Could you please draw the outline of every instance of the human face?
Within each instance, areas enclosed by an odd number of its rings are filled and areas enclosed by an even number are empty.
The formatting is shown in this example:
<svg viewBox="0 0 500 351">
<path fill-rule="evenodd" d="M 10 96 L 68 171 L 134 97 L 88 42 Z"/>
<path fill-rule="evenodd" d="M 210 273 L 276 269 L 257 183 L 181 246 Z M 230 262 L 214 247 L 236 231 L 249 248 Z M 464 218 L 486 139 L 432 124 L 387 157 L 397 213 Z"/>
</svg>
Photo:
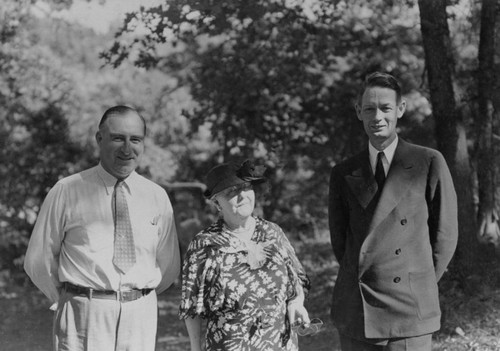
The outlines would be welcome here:
<svg viewBox="0 0 500 351">
<path fill-rule="evenodd" d="M 97 133 L 96 138 L 99 147 L 101 164 L 106 171 L 118 179 L 123 179 L 129 176 L 138 166 L 144 151 L 144 124 L 140 117 L 134 112 L 128 112 L 124 115 L 113 115 L 108 118 Z"/>
<path fill-rule="evenodd" d="M 224 190 L 215 195 L 215 199 L 220 207 L 222 215 L 225 221 L 231 224 L 236 224 L 241 223 L 246 219 L 252 215 L 255 204 L 255 194 L 252 185 L 249 183 L 243 183 Z"/>
<path fill-rule="evenodd" d="M 363 121 L 364 129 L 374 147 L 380 150 L 382 150 L 392 142 L 396 137 L 396 130 L 397 120 L 403 116 L 406 106 L 406 102 L 402 100 L 398 102 L 396 92 L 391 89 L 383 87 L 370 87 L 365 90 L 361 100 L 361 105 L 356 105 L 356 110 L 359 121 Z"/>
</svg>

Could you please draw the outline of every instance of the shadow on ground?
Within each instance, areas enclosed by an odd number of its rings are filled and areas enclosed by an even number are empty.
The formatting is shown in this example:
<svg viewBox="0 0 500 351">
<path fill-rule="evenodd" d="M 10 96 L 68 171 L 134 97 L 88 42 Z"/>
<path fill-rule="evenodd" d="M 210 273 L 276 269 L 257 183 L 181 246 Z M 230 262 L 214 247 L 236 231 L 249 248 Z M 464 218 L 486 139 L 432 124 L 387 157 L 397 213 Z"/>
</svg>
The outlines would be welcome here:
<svg viewBox="0 0 500 351">
<path fill-rule="evenodd" d="M 52 313 L 48 308 L 47 300 L 32 287 L 27 291 L 11 292 L 9 296 L 3 295 L 0 300 L 0 308 L 3 316 L 0 326 L 0 351 L 50 351 L 51 343 Z M 159 297 L 159 316 L 156 351 L 189 351 L 189 340 L 183 322 L 177 319 L 180 290 L 177 286 L 170 289 Z M 317 335 L 310 337 L 304 337 L 300 339 L 301 350 L 334 351 L 337 337 L 325 311 L 311 311 L 311 315 L 321 318 L 325 323 L 326 327 Z"/>
<path fill-rule="evenodd" d="M 0 289 L 0 309 L 2 316 L 0 320 L 0 351 L 51 351 L 51 333 L 53 312 L 49 310 L 48 300 L 33 286 L 25 287 L 12 287 L 8 289 Z M 329 246 L 323 243 L 307 244 L 297 243 L 297 249 L 298 255 L 310 277 L 312 282 L 312 288 L 306 305 L 312 317 L 323 319 L 325 326 L 322 331 L 316 335 L 299 339 L 301 351 L 334 351 L 338 349 L 337 335 L 329 319 L 329 304 L 336 271 L 336 265 L 330 252 Z M 178 319 L 177 314 L 180 296 L 180 288 L 178 284 L 159 296 L 159 313 L 156 351 L 189 351 L 189 339 L 183 322 Z"/>
<path fill-rule="evenodd" d="M 445 281 L 441 284 L 441 304 L 444 315 L 442 331 L 434 336 L 433 351 L 500 351 L 500 339 L 498 335 L 500 328 L 500 284 L 493 284 L 487 289 L 483 289 L 472 297 L 461 294 L 453 280 Z M 33 285 L 25 288 L 10 285 L 8 289 L 0 286 L 0 351 L 50 351 L 51 345 L 52 312 L 48 308 L 48 301 Z M 312 282 L 312 288 L 306 302 L 306 306 L 312 318 L 320 318 L 325 324 L 321 332 L 311 337 L 299 337 L 300 351 L 339 351 L 338 335 L 329 318 L 330 301 L 338 267 L 334 259 L 328 242 L 296 241 L 294 245 L 298 255 Z M 180 296 L 180 288 L 178 284 L 159 296 L 159 313 L 156 351 L 189 351 L 189 340 L 183 322 L 178 319 L 177 314 Z M 500 267 L 490 274 L 500 276 Z"/>
</svg>

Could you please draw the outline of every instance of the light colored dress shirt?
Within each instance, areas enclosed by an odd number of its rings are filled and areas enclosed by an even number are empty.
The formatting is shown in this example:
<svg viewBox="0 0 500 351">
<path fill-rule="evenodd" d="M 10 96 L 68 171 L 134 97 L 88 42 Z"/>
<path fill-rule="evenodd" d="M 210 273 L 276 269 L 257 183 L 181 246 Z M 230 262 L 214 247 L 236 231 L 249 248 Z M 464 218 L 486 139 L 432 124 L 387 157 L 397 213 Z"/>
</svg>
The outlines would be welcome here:
<svg viewBox="0 0 500 351">
<path fill-rule="evenodd" d="M 177 235 L 171 203 L 164 189 L 134 172 L 125 179 L 126 196 L 129 210 L 135 245 L 136 263 L 125 275 L 119 271 L 112 262 L 114 246 L 114 223 L 112 211 L 112 196 L 117 179 L 108 173 L 100 165 L 60 180 L 49 192 L 40 210 L 27 250 L 24 267 L 34 284 L 55 304 L 58 300 L 62 282 L 69 282 L 73 284 L 98 290 L 123 290 L 153 288 L 160 293 L 170 286 L 180 273 L 180 257 Z"/>
<path fill-rule="evenodd" d="M 396 134 L 396 137 L 390 145 L 385 148 L 382 152 L 384 153 L 384 157 L 382 157 L 382 162 L 384 169 L 385 175 L 387 176 L 390 166 L 394 157 L 395 151 L 398 144 L 398 137 Z M 370 162 L 372 169 L 373 174 L 375 174 L 377 160 L 377 156 L 380 151 L 378 150 L 369 142 L 369 152 Z"/>
</svg>

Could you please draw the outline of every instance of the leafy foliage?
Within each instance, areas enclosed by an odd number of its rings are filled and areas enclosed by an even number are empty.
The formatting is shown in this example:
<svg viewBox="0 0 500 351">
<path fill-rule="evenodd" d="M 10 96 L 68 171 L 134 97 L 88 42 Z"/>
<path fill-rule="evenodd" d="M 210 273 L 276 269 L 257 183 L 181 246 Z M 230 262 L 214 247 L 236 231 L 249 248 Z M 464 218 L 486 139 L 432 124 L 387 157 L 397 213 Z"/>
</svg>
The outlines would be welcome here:
<svg viewBox="0 0 500 351">
<path fill-rule="evenodd" d="M 22 262 L 22 257 L 35 215 L 48 190 L 60 177 L 85 164 L 85 150 L 70 139 L 68 122 L 65 116 L 66 110 L 71 108 L 72 92 L 72 82 L 63 71 L 53 67 L 51 63 L 58 60 L 44 50 L 31 47 L 29 37 L 19 29 L 27 17 L 22 4 L 7 1 L 9 19 L 1 28 L 0 66 L 1 70 L 0 101 L 3 108 L 1 112 L 0 123 L 1 146 L 0 151 L 0 175 L 3 181 L 0 190 L 0 206 L 1 210 L 0 223 L 0 249 L 1 253 L 0 270 L 9 269 L 14 272 Z"/>
<path fill-rule="evenodd" d="M 164 1 L 163 5 L 128 14 L 112 45 L 107 43 L 113 38 L 51 18 L 33 19 L 28 10 L 31 0 L 2 2 L 0 63 L 0 101 L 4 107 L 0 112 L 3 164 L 34 163 L 33 167 L 15 168 L 15 172 L 34 172 L 37 178 L 30 177 L 36 200 L 30 200 L 31 222 L 44 193 L 55 179 L 95 162 L 94 132 L 99 117 L 107 107 L 120 103 L 131 104 L 139 108 L 148 121 L 150 135 L 142 171 L 159 182 L 203 180 L 207 170 L 216 163 L 229 159 L 257 158 L 267 166 L 272 183 L 268 194 L 260 200 L 265 216 L 282 224 L 290 232 L 308 231 L 312 233 L 326 227 L 326 197 L 330 166 L 361 149 L 366 142 L 353 108 L 361 81 L 365 74 L 374 70 L 387 71 L 401 77 L 409 108 L 399 124 L 400 134 L 405 138 L 424 145 L 435 145 L 434 124 L 427 96 L 417 2 L 317 0 L 308 2 L 290 0 L 242 1 L 182 0 Z M 449 15 L 456 52 L 456 85 L 467 127 L 474 124 L 474 74 L 477 50 L 477 8 L 471 7 L 470 13 L 459 13 L 450 2 Z M 30 220 L 22 233 L 10 224 L 22 211 L 10 210 L 8 219 L 4 218 L 0 228 L 18 242 L 27 241 Z M 40 128 L 49 131 L 58 124 L 61 146 L 45 151 L 50 142 L 32 137 Z M 0 200 L 0 206 L 7 206 L 16 193 L 4 191 Z M 28 157 L 28 146 L 42 154 L 47 151 L 44 161 Z M 69 6 L 72 1 L 48 1 L 55 8 Z M 15 184 L 17 175 L 5 171 L 9 184 Z M 110 64 L 105 68 L 96 59 L 99 53 Z M 46 127 L 36 126 L 35 116 L 42 116 Z M 469 137 L 475 139 L 470 127 Z"/>
<path fill-rule="evenodd" d="M 0 286 L 4 278 L 25 278 L 21 273 L 24 253 L 39 208 L 46 194 L 58 179 L 93 165 L 98 161 L 94 137 L 98 120 L 106 108 L 118 104 L 129 104 L 137 107 L 148 121 L 151 138 L 147 138 L 147 150 L 141 172 L 160 182 L 172 181 L 177 165 L 173 152 L 161 148 L 174 143 L 185 143 L 182 139 L 184 118 L 172 108 L 178 105 L 170 99 L 163 98 L 166 76 L 158 71 L 149 72 L 126 65 L 116 70 L 102 68 L 98 61 L 98 51 L 103 49 L 109 36 L 98 35 L 90 30 L 73 26 L 61 20 L 51 19 L 49 12 L 40 18 L 34 17 L 30 11 L 30 1 L 3 1 L 0 12 L 8 20 L 0 21 L 0 89 L 0 173 L 2 180 L 0 191 Z M 181 101 L 184 95 L 180 91 L 176 100 Z"/>
<path fill-rule="evenodd" d="M 212 157 L 213 161 L 257 157 L 269 166 L 274 183 L 264 209 L 269 218 L 294 218 L 300 221 L 312 215 L 324 224 L 326 213 L 325 201 L 318 201 L 327 191 L 327 178 L 331 164 L 361 149 L 364 139 L 353 106 L 361 80 L 366 73 L 377 69 L 390 71 L 402 77 L 408 93 L 419 83 L 414 77 L 421 73 L 423 66 L 419 32 L 415 30 L 418 14 L 413 2 L 393 6 L 385 1 L 315 1 L 308 3 L 282 0 L 238 1 L 206 1 L 178 0 L 128 15 L 115 43 L 102 57 L 116 67 L 127 59 L 132 59 L 138 67 L 157 68 L 177 77 L 178 86 L 188 88 L 195 105 L 182 113 L 189 119 L 192 132 L 206 127 L 221 147 Z M 422 139 L 429 144 L 428 104 L 420 94 L 414 92 L 415 102 L 407 115 L 408 122 L 402 129 L 421 129 Z"/>
<path fill-rule="evenodd" d="M 421 51 L 416 44 L 419 38 L 403 17 L 411 8 L 387 7 L 386 2 L 378 1 L 368 7 L 363 1 L 345 2 L 316 1 L 309 7 L 295 1 L 258 1 L 250 3 L 243 1 L 202 2 L 189 0 L 174 2 L 129 15 L 119 34 L 134 33 L 139 22 L 147 34 L 137 37 L 130 43 L 117 42 L 103 57 L 116 66 L 133 52 L 135 56 L 135 64 L 142 67 L 158 67 L 172 71 L 178 70 L 183 61 L 189 70 L 181 84 L 188 84 L 193 98 L 198 104 L 194 110 L 186 113 L 195 129 L 204 124 L 209 123 L 213 136 L 222 144 L 226 158 L 234 149 L 246 152 L 262 144 L 269 150 L 275 148 L 282 149 L 288 144 L 312 143 L 329 146 L 346 144 L 345 129 L 349 129 L 353 114 L 352 105 L 360 78 L 368 71 L 378 68 L 412 73 L 422 65 L 417 56 Z M 169 43 L 171 48 L 160 49 Z M 408 47 L 401 45 L 401 38 Z M 385 46 L 382 54 L 379 47 Z"/>
</svg>

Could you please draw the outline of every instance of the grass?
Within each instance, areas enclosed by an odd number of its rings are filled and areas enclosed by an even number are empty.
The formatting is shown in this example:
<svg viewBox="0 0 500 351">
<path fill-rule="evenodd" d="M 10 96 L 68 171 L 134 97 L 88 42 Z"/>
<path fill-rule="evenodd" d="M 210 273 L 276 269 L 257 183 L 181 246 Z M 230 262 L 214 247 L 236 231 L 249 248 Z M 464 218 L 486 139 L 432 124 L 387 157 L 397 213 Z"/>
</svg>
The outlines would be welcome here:
<svg viewBox="0 0 500 351">
<path fill-rule="evenodd" d="M 473 282 L 475 287 L 474 291 L 466 293 L 455 280 L 446 276 L 441 283 L 441 304 L 443 312 L 442 330 L 434 335 L 433 351 L 500 351 L 500 307 L 500 266 L 497 262 L 487 273 L 488 278 L 475 277 Z M 48 310 L 48 301 L 33 287 L 22 287 L 11 285 L 0 287 L 0 310 L 2 314 L 0 321 L 0 350 L 5 351 L 49 351 L 51 343 L 52 312 Z M 334 259 L 328 240 L 326 238 L 313 241 L 309 239 L 294 242 L 297 253 L 311 279 L 312 288 L 305 304 L 312 318 L 320 318 L 324 323 L 324 329 L 319 333 L 310 337 L 300 337 L 300 350 L 305 351 L 330 351 L 339 350 L 337 333 L 329 318 L 331 295 L 338 267 Z M 177 312 L 180 295 L 180 289 L 177 284 L 159 297 L 159 314 L 157 351 L 189 351 L 189 340 L 183 323 L 177 319 Z"/>
</svg>

